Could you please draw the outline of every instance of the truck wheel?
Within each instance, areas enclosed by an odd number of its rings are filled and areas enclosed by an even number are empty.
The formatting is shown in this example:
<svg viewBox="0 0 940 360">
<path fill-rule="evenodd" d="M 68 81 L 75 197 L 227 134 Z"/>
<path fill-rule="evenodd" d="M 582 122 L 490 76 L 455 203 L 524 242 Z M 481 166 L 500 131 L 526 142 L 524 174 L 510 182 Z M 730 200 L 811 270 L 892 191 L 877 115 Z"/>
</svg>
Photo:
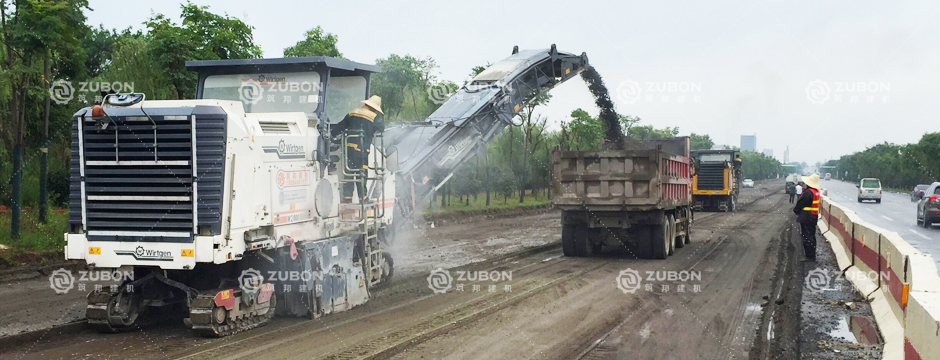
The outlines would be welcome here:
<svg viewBox="0 0 940 360">
<path fill-rule="evenodd" d="M 688 209 L 686 210 L 689 216 L 687 223 L 685 225 L 686 232 L 684 240 L 685 244 L 690 244 L 691 242 L 691 229 L 693 222 L 694 214 L 692 210 Z"/>
<path fill-rule="evenodd" d="M 632 237 L 632 242 L 634 245 L 634 256 L 645 259 L 652 258 L 651 235 L 652 226 L 639 226 L 631 230 L 628 235 Z"/>
<path fill-rule="evenodd" d="M 679 214 L 682 214 L 676 218 L 677 226 L 676 225 L 677 233 L 679 228 L 682 228 L 687 235 L 689 225 L 689 221 L 690 221 L 688 212 L 685 210 L 679 210 Z M 684 235 L 677 235 L 675 242 L 675 248 L 682 248 L 686 243 Z"/>
<path fill-rule="evenodd" d="M 668 223 L 669 224 L 668 228 L 669 234 L 666 239 L 668 243 L 669 251 L 668 253 L 671 257 L 675 252 L 675 241 L 677 232 L 676 229 L 676 221 L 674 215 L 667 215 Z"/>
<path fill-rule="evenodd" d="M 649 241 L 650 244 L 652 257 L 656 259 L 665 259 L 668 257 L 669 245 L 669 239 L 667 238 L 669 234 L 668 228 L 669 224 L 668 220 L 664 217 L 661 224 L 651 226 Z"/>
<path fill-rule="evenodd" d="M 593 228 L 595 229 L 582 227 L 575 244 L 576 244 L 576 251 L 578 256 L 589 257 L 595 255 L 595 251 L 599 245 L 594 245 L 594 241 L 598 236 L 601 229 Z"/>
<path fill-rule="evenodd" d="M 573 257 L 577 256 L 576 248 L 575 244 L 577 241 L 576 236 L 579 235 L 578 229 L 578 225 L 570 224 L 564 224 L 562 230 L 562 242 L 563 254 L 566 256 Z"/>
</svg>

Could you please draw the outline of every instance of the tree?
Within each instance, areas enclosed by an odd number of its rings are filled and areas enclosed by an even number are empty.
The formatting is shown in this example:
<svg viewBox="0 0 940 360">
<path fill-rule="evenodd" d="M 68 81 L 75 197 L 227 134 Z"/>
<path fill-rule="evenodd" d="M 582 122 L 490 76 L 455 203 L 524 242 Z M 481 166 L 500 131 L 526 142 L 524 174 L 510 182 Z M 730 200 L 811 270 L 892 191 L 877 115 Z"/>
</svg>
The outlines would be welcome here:
<svg viewBox="0 0 940 360">
<path fill-rule="evenodd" d="M 85 30 L 83 9 L 88 7 L 86 0 L 57 1 L 47 0 L 14 0 L 9 4 L 5 1 L 0 2 L 0 35 L 4 44 L 5 56 L 0 66 L 3 74 L 4 95 L 9 97 L 7 101 L 8 108 L 4 109 L 7 115 L 0 124 L 4 130 L 2 140 L 8 153 L 12 155 L 11 194 L 11 236 L 19 239 L 20 233 L 24 142 L 27 134 L 25 115 L 33 109 L 26 100 L 41 97 L 47 99 L 44 108 L 44 124 L 42 134 L 41 186 L 42 197 L 46 197 L 46 146 L 48 146 L 49 82 L 53 52 L 59 51 L 83 62 L 84 54 L 78 43 L 79 34 Z M 45 198 L 40 200 L 40 220 L 45 222 Z"/>
<path fill-rule="evenodd" d="M 784 173 L 783 169 L 780 162 L 773 158 L 757 152 L 741 151 L 742 169 L 742 177 L 756 180 L 776 178 L 779 175 Z"/>
<path fill-rule="evenodd" d="M 708 134 L 701 135 L 694 133 L 690 133 L 690 144 L 691 150 L 706 150 L 711 149 L 714 145 L 713 141 Z"/>
<path fill-rule="evenodd" d="M 377 59 L 375 64 L 382 68 L 382 72 L 372 76 L 371 83 L 371 88 L 373 93 L 379 95 L 382 99 L 383 110 L 388 114 L 397 116 L 400 112 L 404 101 L 404 89 L 409 86 L 417 84 L 421 76 L 417 68 L 418 59 L 408 55 L 403 57 L 395 54 L 390 54 L 386 59 Z"/>
<path fill-rule="evenodd" d="M 678 135 L 679 131 L 678 127 L 667 127 L 660 129 L 656 129 L 650 125 L 639 126 L 638 124 L 629 128 L 628 132 L 628 136 L 638 140 L 657 140 L 675 137 Z"/>
<path fill-rule="evenodd" d="M 245 24 L 240 20 L 227 16 L 220 16 L 209 12 L 207 6 L 198 6 L 191 3 L 182 5 L 182 27 L 177 25 L 161 14 L 155 14 L 145 24 L 148 29 L 148 39 L 151 43 L 151 54 L 173 87 L 177 99 L 194 98 L 197 79 L 197 74 L 186 69 L 185 62 L 189 60 L 209 60 L 259 58 L 261 54 L 260 47 L 253 43 L 252 27 Z"/>
<path fill-rule="evenodd" d="M 578 151 L 583 150 L 594 150 L 598 149 L 606 131 L 606 127 L 603 122 L 591 116 L 585 111 L 580 108 L 572 111 L 570 120 L 566 123 L 562 122 L 562 141 L 561 145 L 566 149 L 574 150 Z"/>
<path fill-rule="evenodd" d="M 525 191 L 528 187 L 528 167 L 530 151 L 535 151 L 543 139 L 544 133 L 546 128 L 547 118 L 536 114 L 534 110 L 539 106 L 546 104 L 550 101 L 551 95 L 546 92 L 544 93 L 538 93 L 528 100 L 517 116 L 522 120 L 521 128 L 524 139 L 524 146 L 522 160 L 522 168 L 519 178 L 520 188 L 519 204 L 524 202 Z"/>
<path fill-rule="evenodd" d="M 344 58 L 337 48 L 338 36 L 325 32 L 320 25 L 304 33 L 304 40 L 298 42 L 293 46 L 284 49 L 284 57 L 302 57 L 325 56 L 337 58 Z"/>
<path fill-rule="evenodd" d="M 447 97 L 440 98 L 441 94 L 445 96 L 457 88 L 456 84 L 448 81 L 439 81 L 436 76 L 437 66 L 436 61 L 432 58 L 417 58 L 410 55 L 401 56 L 394 54 L 384 59 L 377 59 L 375 64 L 382 68 L 382 72 L 372 76 L 371 87 L 373 93 L 382 97 L 383 101 L 383 109 L 390 121 L 406 119 L 415 120 L 421 120 L 425 118 L 438 108 Z M 449 90 L 446 95 L 436 92 L 443 89 Z"/>
</svg>

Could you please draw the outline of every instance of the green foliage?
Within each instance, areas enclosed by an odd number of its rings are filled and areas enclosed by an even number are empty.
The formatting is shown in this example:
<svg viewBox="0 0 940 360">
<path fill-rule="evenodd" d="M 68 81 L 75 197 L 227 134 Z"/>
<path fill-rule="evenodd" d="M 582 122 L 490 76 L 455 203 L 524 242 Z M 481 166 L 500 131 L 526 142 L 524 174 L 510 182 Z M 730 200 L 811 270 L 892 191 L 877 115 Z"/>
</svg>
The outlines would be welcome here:
<svg viewBox="0 0 940 360">
<path fill-rule="evenodd" d="M 337 58 L 344 58 L 337 48 L 338 36 L 325 32 L 320 25 L 304 33 L 304 40 L 299 41 L 293 46 L 284 49 L 284 57 L 304 57 L 325 56 Z"/>
<path fill-rule="evenodd" d="M 742 164 L 741 165 L 743 178 L 756 180 L 776 178 L 778 176 L 785 176 L 786 173 L 782 167 L 780 162 L 773 158 L 757 152 L 743 151 L 741 155 Z"/>
<path fill-rule="evenodd" d="M 833 176 L 853 181 L 859 178 L 872 177 L 880 179 L 885 187 L 900 189 L 909 189 L 918 184 L 929 184 L 940 179 L 940 132 L 924 134 L 918 143 L 902 145 L 887 143 L 878 144 L 863 151 L 843 156 L 839 160 L 827 162 L 827 165 L 837 166 Z"/>
<path fill-rule="evenodd" d="M 9 212 L 0 212 L 0 244 L 8 246 L 15 252 L 42 252 L 57 251 L 60 255 L 65 243 L 62 235 L 67 231 L 68 213 L 58 210 L 49 213 L 49 220 L 47 224 L 39 224 L 37 217 L 37 213 L 33 211 L 24 213 L 21 237 L 17 239 L 12 238 L 10 233 L 11 217 Z"/>
<path fill-rule="evenodd" d="M 491 170 L 491 181 L 493 181 L 493 188 L 498 194 L 502 195 L 505 203 L 507 198 L 511 197 L 518 188 L 519 183 L 512 169 L 504 165 L 503 166 L 499 166 Z"/>
<path fill-rule="evenodd" d="M 441 89 L 457 89 L 453 82 L 439 81 L 435 74 L 438 67 L 435 61 L 431 58 L 417 58 L 410 55 L 400 56 L 392 53 L 389 57 L 376 60 L 376 64 L 382 68 L 382 73 L 374 74 L 372 78 L 371 87 L 373 93 L 382 97 L 383 110 L 387 113 L 387 120 L 391 122 L 400 120 L 417 121 L 423 120 L 441 105 L 442 101 L 432 101 L 429 91 L 433 87 Z"/>
<path fill-rule="evenodd" d="M 233 17 L 216 15 L 208 11 L 208 7 L 187 3 L 182 6 L 182 26 L 178 26 L 162 14 L 155 14 L 145 24 L 148 29 L 147 38 L 150 42 L 148 54 L 155 59 L 157 65 L 163 72 L 165 77 L 174 90 L 172 94 L 178 99 L 187 99 L 195 97 L 197 74 L 186 69 L 185 62 L 189 60 L 211 60 L 256 58 L 261 57 L 261 49 L 253 42 L 252 27 Z"/>
<path fill-rule="evenodd" d="M 713 141 L 708 134 L 701 135 L 694 133 L 690 133 L 690 144 L 691 150 L 706 150 L 711 149 L 714 145 Z"/>
<path fill-rule="evenodd" d="M 599 149 L 600 143 L 604 136 L 606 129 L 605 124 L 585 111 L 580 108 L 572 111 L 570 121 L 562 123 L 562 135 L 561 144 L 563 148 L 579 151 L 582 150 L 595 150 Z"/>
<path fill-rule="evenodd" d="M 675 137 L 678 135 L 679 131 L 678 127 L 668 127 L 660 129 L 656 129 L 650 125 L 641 126 L 635 125 L 628 129 L 628 135 L 633 138 L 639 140 L 657 140 Z"/>
<path fill-rule="evenodd" d="M 132 82 L 134 86 L 134 91 L 146 94 L 149 99 L 166 99 L 178 96 L 172 84 L 155 57 L 150 55 L 155 51 L 152 47 L 152 43 L 145 37 L 138 35 L 125 35 L 117 38 L 112 47 L 112 58 L 107 68 L 97 80 L 109 82 Z"/>
</svg>

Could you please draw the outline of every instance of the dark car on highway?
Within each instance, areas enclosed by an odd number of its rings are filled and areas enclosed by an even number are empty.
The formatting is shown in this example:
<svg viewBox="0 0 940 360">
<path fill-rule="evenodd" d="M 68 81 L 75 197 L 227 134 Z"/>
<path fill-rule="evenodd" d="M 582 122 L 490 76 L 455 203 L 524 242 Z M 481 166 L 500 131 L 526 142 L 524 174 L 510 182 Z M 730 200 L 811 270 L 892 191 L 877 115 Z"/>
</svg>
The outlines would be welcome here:
<svg viewBox="0 0 940 360">
<path fill-rule="evenodd" d="M 924 192 L 924 196 L 919 201 L 917 205 L 917 216 L 916 221 L 918 225 L 922 225 L 926 228 L 930 228 L 934 222 L 940 221 L 940 182 L 933 182 Z"/>
<path fill-rule="evenodd" d="M 928 189 L 930 185 L 924 184 L 920 184 L 922 185 L 916 185 L 912 191 L 910 195 L 911 197 L 911 202 L 915 202 L 919 200 L 924 197 L 925 193 L 925 189 L 926 191 Z"/>
</svg>

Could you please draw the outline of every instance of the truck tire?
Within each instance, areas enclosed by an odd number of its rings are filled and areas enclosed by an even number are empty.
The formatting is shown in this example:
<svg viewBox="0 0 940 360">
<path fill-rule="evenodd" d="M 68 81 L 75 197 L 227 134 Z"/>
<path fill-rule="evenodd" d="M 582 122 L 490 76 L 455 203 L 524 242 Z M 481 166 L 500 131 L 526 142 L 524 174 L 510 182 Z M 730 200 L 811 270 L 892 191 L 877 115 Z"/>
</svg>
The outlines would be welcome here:
<svg viewBox="0 0 940 360">
<path fill-rule="evenodd" d="M 669 250 L 668 254 L 671 256 L 675 253 L 675 241 L 677 232 L 676 229 L 676 223 L 675 216 L 670 214 L 671 215 L 667 215 L 668 222 L 669 224 L 668 228 L 669 234 L 667 239 Z"/>
<path fill-rule="evenodd" d="M 668 257 L 669 245 L 668 246 L 669 240 L 668 238 L 669 232 L 668 228 L 669 224 L 668 220 L 664 217 L 661 224 L 651 226 L 649 240 L 652 258 L 657 259 L 665 259 Z"/>
<path fill-rule="evenodd" d="M 692 210 L 687 208 L 686 211 L 689 217 L 688 218 L 686 224 L 685 223 L 686 232 L 684 240 L 685 244 L 690 244 L 691 242 L 691 228 L 693 223 L 694 215 L 693 211 Z"/>
<path fill-rule="evenodd" d="M 603 229 L 597 228 L 589 228 L 582 225 L 576 246 L 576 250 L 578 256 L 589 257 L 600 253 L 601 251 L 602 245 L 600 237 Z"/>
<path fill-rule="evenodd" d="M 577 237 L 579 234 L 579 230 L 578 232 L 579 225 L 571 224 L 563 224 L 562 233 L 562 243 L 563 253 L 565 256 L 572 257 L 578 256 L 576 251 L 576 247 Z"/>
<path fill-rule="evenodd" d="M 687 232 L 688 223 L 688 219 L 686 214 L 683 210 L 679 210 L 677 214 L 682 214 L 681 216 L 677 216 L 676 221 L 676 233 L 678 234 L 680 228 Z M 685 244 L 685 239 L 684 235 L 676 235 L 674 243 L 674 248 L 683 248 Z"/>
<path fill-rule="evenodd" d="M 638 258 L 647 259 L 652 258 L 651 234 L 652 226 L 638 226 L 629 232 L 629 236 L 631 236 L 632 243 L 635 245 L 633 254 Z"/>
</svg>

